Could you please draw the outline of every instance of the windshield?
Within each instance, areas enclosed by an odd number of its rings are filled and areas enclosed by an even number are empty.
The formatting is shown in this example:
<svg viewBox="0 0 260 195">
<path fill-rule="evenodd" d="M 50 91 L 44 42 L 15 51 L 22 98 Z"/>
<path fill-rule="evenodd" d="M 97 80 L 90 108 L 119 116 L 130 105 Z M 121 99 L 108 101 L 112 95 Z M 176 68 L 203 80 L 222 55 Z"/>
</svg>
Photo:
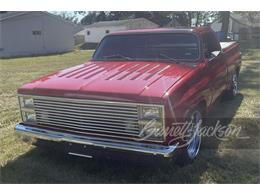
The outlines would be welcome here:
<svg viewBox="0 0 260 195">
<path fill-rule="evenodd" d="M 150 61 L 159 60 L 177 61 L 181 60 L 184 61 L 186 60 L 191 61 L 199 59 L 199 46 L 198 39 L 195 35 L 188 33 L 161 33 L 159 34 L 139 34 L 117 35 L 112 35 L 108 36 L 103 39 L 93 57 L 93 60 L 152 60 Z"/>
</svg>

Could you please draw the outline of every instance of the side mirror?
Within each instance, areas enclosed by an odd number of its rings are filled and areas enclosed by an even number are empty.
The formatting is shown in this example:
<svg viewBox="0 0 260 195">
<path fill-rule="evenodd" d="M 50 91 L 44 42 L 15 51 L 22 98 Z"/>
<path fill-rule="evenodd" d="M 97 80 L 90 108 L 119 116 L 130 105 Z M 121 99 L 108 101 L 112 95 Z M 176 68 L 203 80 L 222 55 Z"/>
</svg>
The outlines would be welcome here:
<svg viewBox="0 0 260 195">
<path fill-rule="evenodd" d="M 216 57 L 222 53 L 221 51 L 215 51 L 211 52 L 211 57 L 214 57 L 212 58 Z"/>
<path fill-rule="evenodd" d="M 212 51 L 214 52 L 210 52 L 210 54 L 207 59 L 210 61 L 217 57 L 218 56 L 223 52 L 221 51 Z"/>
</svg>

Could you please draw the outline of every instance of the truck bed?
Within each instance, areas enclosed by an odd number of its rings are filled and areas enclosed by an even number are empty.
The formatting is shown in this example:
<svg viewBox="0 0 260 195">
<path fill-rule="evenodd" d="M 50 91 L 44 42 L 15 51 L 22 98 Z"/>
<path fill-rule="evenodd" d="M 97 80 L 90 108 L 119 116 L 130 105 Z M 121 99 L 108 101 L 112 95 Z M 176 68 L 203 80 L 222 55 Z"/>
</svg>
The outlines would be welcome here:
<svg viewBox="0 0 260 195">
<path fill-rule="evenodd" d="M 232 46 L 233 45 L 237 43 L 233 41 L 234 42 L 220 42 L 221 49 L 223 50 L 227 49 L 227 48 Z"/>
</svg>

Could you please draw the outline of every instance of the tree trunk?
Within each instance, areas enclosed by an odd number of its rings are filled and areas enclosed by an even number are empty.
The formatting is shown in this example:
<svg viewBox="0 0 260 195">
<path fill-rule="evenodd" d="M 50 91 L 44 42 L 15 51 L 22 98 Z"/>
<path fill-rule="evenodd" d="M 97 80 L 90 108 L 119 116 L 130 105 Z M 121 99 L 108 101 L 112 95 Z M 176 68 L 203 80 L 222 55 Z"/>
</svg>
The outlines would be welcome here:
<svg viewBox="0 0 260 195">
<path fill-rule="evenodd" d="M 229 27 L 229 23 L 230 13 L 229 11 L 222 11 L 221 13 L 220 11 L 221 23 L 222 23 L 221 30 L 224 34 L 224 39 L 227 39 L 228 31 Z"/>
<path fill-rule="evenodd" d="M 200 12 L 197 12 L 196 15 L 196 28 L 199 24 L 200 14 Z"/>
<path fill-rule="evenodd" d="M 188 13 L 188 26 L 191 27 L 192 21 L 192 15 L 190 11 Z"/>
</svg>

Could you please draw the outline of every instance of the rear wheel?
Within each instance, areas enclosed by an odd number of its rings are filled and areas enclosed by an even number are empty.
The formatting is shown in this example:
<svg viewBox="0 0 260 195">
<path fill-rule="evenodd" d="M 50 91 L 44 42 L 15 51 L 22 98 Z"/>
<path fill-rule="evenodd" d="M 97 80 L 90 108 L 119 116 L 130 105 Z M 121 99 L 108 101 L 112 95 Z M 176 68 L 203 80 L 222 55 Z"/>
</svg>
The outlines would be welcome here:
<svg viewBox="0 0 260 195">
<path fill-rule="evenodd" d="M 200 150 L 201 140 L 200 128 L 202 123 L 202 114 L 201 109 L 197 108 L 196 107 L 188 116 L 188 122 L 192 124 L 187 130 L 185 133 L 185 139 L 186 141 L 182 148 L 179 156 L 177 159 L 177 163 L 182 166 L 186 165 L 190 163 L 195 159 L 198 154 Z"/>
<path fill-rule="evenodd" d="M 223 100 L 231 100 L 235 98 L 239 92 L 239 88 L 238 75 L 239 74 L 235 73 L 232 76 L 232 78 L 230 86 L 231 86 L 229 90 L 225 93 L 223 98 L 225 99 Z"/>
</svg>

